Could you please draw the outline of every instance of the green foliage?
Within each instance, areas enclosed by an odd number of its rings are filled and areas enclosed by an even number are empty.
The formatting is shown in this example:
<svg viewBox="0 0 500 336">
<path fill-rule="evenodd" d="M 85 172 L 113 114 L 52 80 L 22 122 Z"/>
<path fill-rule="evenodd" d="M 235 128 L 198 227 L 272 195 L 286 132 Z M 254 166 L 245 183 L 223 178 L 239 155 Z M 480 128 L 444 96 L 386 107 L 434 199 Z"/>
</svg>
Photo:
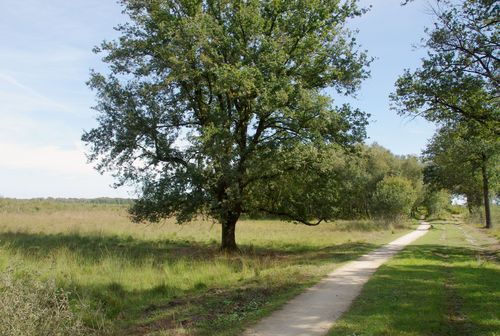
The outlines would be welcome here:
<svg viewBox="0 0 500 336">
<path fill-rule="evenodd" d="M 286 161 L 295 163 L 299 169 L 293 169 L 287 172 L 281 172 L 279 163 L 273 164 L 266 169 L 267 174 L 276 176 L 270 179 L 262 179 L 254 184 L 250 189 L 251 196 L 248 200 L 248 204 L 257 211 L 290 219 L 307 224 L 308 218 L 323 219 L 333 219 L 339 217 L 339 203 L 345 189 L 342 181 L 339 177 L 346 165 L 347 160 L 352 157 L 333 147 L 327 147 L 320 150 L 307 146 L 303 146 L 294 150 L 283 153 Z M 310 174 L 310 171 L 315 171 L 315 174 Z"/>
<path fill-rule="evenodd" d="M 494 136 L 487 137 L 484 132 L 478 134 L 477 129 L 472 128 L 470 124 L 458 124 L 454 126 L 442 127 L 428 144 L 423 157 L 426 164 L 424 180 L 434 191 L 443 188 L 455 195 L 465 196 L 470 212 L 489 201 L 489 195 L 492 190 L 496 194 L 500 184 L 498 165 L 500 154 L 500 140 Z M 485 200 L 485 192 L 488 196 Z"/>
<path fill-rule="evenodd" d="M 367 119 L 365 114 L 346 105 L 335 107 L 332 98 L 324 94 L 324 88 L 331 87 L 341 94 L 352 94 L 367 75 L 366 67 L 370 62 L 364 53 L 360 52 L 352 33 L 345 26 L 346 21 L 363 14 L 354 0 L 346 1 L 234 1 L 153 0 L 143 1 L 123 0 L 124 12 L 130 16 L 130 23 L 116 27 L 122 36 L 116 41 L 103 43 L 95 51 L 105 53 L 103 60 L 109 64 L 110 74 L 93 73 L 88 85 L 97 92 L 98 127 L 85 133 L 82 138 L 89 146 L 89 157 L 101 171 L 114 171 L 119 184 L 128 183 L 139 184 L 143 193 L 131 211 L 135 219 L 156 221 L 174 215 L 179 222 L 185 222 L 202 212 L 222 223 L 227 232 L 228 249 L 237 248 L 230 236 L 241 213 L 264 211 L 305 223 L 314 219 L 330 219 L 335 215 L 325 208 L 318 212 L 308 211 L 322 205 L 318 201 L 325 192 L 320 183 L 314 183 L 314 188 L 290 190 L 284 201 L 302 196 L 303 205 L 295 202 L 291 208 L 283 208 L 265 198 L 259 185 L 288 179 L 286 174 L 297 174 L 311 181 L 317 181 L 317 156 L 308 154 L 325 147 L 348 148 L 364 139 Z"/>
<path fill-rule="evenodd" d="M 395 220 L 402 217 L 409 216 L 417 196 L 412 185 L 411 181 L 403 177 L 393 176 L 389 176 L 377 183 L 376 190 L 374 194 L 374 211 L 377 216 L 391 220 Z"/>
<path fill-rule="evenodd" d="M 482 207 L 472 208 L 472 211 L 467 211 L 462 214 L 467 223 L 472 225 L 476 227 L 483 227 L 484 219 L 484 208 Z M 492 235 L 498 240 L 500 240 L 500 205 L 494 203 L 491 207 L 492 227 L 488 232 Z"/>
<path fill-rule="evenodd" d="M 485 206 L 486 227 L 492 226 L 489 213 L 491 181 L 498 175 L 498 162 L 500 126 L 499 86 L 500 80 L 498 6 L 494 0 L 467 0 L 458 3 L 450 0 L 440 0 L 434 9 L 435 21 L 433 29 L 427 29 L 428 38 L 425 43 L 428 53 L 420 68 L 413 72 L 408 70 L 396 81 L 396 92 L 392 94 L 393 108 L 401 115 L 420 116 L 439 125 L 440 129 L 426 151 L 427 159 L 430 163 L 426 168 L 426 180 L 439 188 L 446 188 L 453 193 L 467 195 L 469 207 L 477 207 L 482 201 Z"/>
<path fill-rule="evenodd" d="M 353 157 L 344 156 L 342 165 L 339 166 L 336 177 L 340 192 L 338 204 L 339 217 L 344 218 L 370 218 L 374 216 L 382 216 L 383 209 L 376 195 L 378 184 L 385 178 L 394 176 L 403 178 L 410 181 L 415 196 L 413 204 L 411 206 L 411 214 L 416 216 L 416 211 L 423 201 L 424 194 L 423 181 L 423 165 L 417 157 L 411 156 L 396 156 L 386 149 L 376 144 L 369 146 L 359 146 L 360 155 Z M 403 209 L 400 213 L 406 213 Z"/>
<path fill-rule="evenodd" d="M 444 219 L 447 214 L 451 204 L 451 196 L 449 192 L 445 190 L 441 190 L 435 191 L 428 188 L 426 191 L 426 194 L 423 203 L 427 211 L 427 215 L 431 218 L 436 219 Z"/>
<path fill-rule="evenodd" d="M 470 209 L 478 207 L 482 204 L 481 187 L 481 178 L 477 171 L 471 167 L 469 163 L 462 161 L 460 157 L 447 157 L 443 154 L 440 158 L 436 156 L 435 161 L 428 161 L 428 164 L 425 168 L 424 179 L 429 185 L 431 189 L 438 190 L 443 187 L 448 190 L 453 194 L 459 196 L 466 196 L 467 204 Z"/>
</svg>

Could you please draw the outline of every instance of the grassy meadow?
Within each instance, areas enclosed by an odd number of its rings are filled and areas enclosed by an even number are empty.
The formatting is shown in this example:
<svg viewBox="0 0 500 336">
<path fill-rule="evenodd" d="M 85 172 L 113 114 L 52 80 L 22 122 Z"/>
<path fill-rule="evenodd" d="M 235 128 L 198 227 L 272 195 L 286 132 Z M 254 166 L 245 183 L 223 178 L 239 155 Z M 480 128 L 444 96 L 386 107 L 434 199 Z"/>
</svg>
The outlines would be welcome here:
<svg viewBox="0 0 500 336">
<path fill-rule="evenodd" d="M 219 225 L 202 219 L 180 226 L 169 220 L 159 224 L 134 224 L 128 218 L 125 204 L 95 204 L 87 202 L 27 201 L 0 199 L 0 270 L 13 269 L 15 277 L 33 276 L 41 280 L 55 279 L 56 286 L 68 292 L 71 305 L 87 326 L 94 329 L 93 334 L 128 335 L 236 335 L 246 327 L 282 304 L 340 264 L 353 259 L 407 232 L 409 227 L 396 228 L 367 221 L 325 223 L 313 228 L 275 220 L 241 220 L 237 226 L 237 240 L 243 253 L 238 255 L 226 255 L 218 251 L 220 232 Z"/>
<path fill-rule="evenodd" d="M 428 234 L 406 248 L 378 270 L 365 286 L 351 308 L 336 324 L 329 336 L 376 335 L 411 336 L 416 335 L 467 336 L 493 336 L 500 335 L 500 265 L 498 241 L 490 237 L 491 233 L 471 225 L 465 225 L 456 217 L 454 221 L 436 221 Z"/>
</svg>

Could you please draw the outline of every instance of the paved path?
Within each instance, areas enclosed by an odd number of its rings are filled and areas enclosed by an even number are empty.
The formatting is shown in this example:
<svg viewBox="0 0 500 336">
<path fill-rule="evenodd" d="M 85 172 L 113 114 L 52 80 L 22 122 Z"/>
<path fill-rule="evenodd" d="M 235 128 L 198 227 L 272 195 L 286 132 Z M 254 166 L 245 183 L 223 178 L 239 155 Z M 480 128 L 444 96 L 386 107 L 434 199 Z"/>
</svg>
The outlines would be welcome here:
<svg viewBox="0 0 500 336">
<path fill-rule="evenodd" d="M 317 284 L 293 299 L 279 310 L 262 320 L 256 325 L 244 332 L 243 336 L 308 336 L 325 335 L 336 321 L 349 307 L 351 303 L 360 292 L 362 287 L 376 270 L 381 265 L 406 246 L 427 233 L 430 224 L 423 222 L 416 230 L 366 255 L 355 261 L 350 262 L 335 270 Z"/>
</svg>

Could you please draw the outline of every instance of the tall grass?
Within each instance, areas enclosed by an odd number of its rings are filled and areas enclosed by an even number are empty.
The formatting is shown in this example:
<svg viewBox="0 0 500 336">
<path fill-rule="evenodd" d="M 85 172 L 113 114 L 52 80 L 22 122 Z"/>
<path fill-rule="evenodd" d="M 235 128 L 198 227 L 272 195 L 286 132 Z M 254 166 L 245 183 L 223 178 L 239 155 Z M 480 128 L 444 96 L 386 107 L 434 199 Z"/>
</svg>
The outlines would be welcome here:
<svg viewBox="0 0 500 336">
<path fill-rule="evenodd" d="M 177 225 L 172 218 L 157 224 L 139 224 L 131 222 L 128 216 L 126 205 L 77 203 L 64 203 L 52 201 L 24 201 L 5 199 L 0 199 L 0 232 L 13 232 L 37 234 L 72 234 L 84 236 L 102 237 L 107 236 L 126 237 L 143 240 L 170 240 L 214 244 L 220 240 L 220 225 L 201 218 L 184 225 Z M 248 246 L 287 248 L 322 247 L 329 246 L 349 240 L 377 242 L 378 236 L 384 237 L 377 234 L 389 228 L 386 224 L 363 220 L 357 221 L 338 221 L 334 223 L 325 223 L 316 227 L 312 227 L 275 220 L 240 220 L 237 226 L 237 239 L 239 244 Z"/>
</svg>

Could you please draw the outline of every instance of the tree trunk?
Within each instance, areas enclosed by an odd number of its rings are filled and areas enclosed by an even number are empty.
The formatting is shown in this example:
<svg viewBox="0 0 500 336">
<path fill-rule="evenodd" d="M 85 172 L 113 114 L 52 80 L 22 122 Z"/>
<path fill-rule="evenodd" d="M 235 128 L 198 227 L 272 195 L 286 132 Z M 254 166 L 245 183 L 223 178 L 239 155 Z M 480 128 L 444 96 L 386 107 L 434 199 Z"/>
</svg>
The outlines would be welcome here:
<svg viewBox="0 0 500 336">
<path fill-rule="evenodd" d="M 235 235 L 235 229 L 236 223 L 239 218 L 239 214 L 229 214 L 222 222 L 222 229 L 221 244 L 221 248 L 220 246 L 221 251 L 230 252 L 234 252 L 239 250 L 236 244 Z"/>
<path fill-rule="evenodd" d="M 467 201 L 467 207 L 469 215 L 472 215 L 473 213 L 473 206 L 471 202 Z"/>
<path fill-rule="evenodd" d="M 483 191 L 484 204 L 485 214 L 486 226 L 484 226 L 488 229 L 492 227 L 491 222 L 491 212 L 490 208 L 489 189 L 489 182 L 485 158 L 483 156 L 483 160 L 481 168 L 482 169 Z"/>
</svg>

